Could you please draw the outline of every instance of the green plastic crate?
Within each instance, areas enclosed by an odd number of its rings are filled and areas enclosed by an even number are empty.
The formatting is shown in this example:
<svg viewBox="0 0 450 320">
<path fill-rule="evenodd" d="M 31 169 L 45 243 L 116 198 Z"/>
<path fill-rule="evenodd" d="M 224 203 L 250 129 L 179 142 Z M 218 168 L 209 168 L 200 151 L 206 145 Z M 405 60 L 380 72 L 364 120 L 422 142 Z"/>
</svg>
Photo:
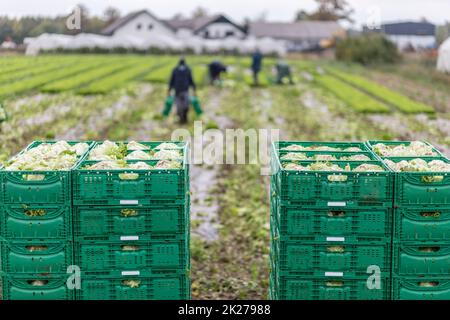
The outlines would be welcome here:
<svg viewBox="0 0 450 320">
<path fill-rule="evenodd" d="M 390 278 L 381 278 L 380 283 L 380 288 L 367 287 L 368 277 L 335 277 L 331 276 L 327 277 L 303 277 L 281 276 L 276 276 L 278 283 L 278 288 L 275 295 L 279 300 L 390 300 Z"/>
<path fill-rule="evenodd" d="M 1 259 L 2 271 L 8 273 L 23 274 L 27 273 L 46 274 L 66 274 L 68 266 L 73 265 L 73 243 L 69 241 L 53 241 L 32 240 L 28 241 L 4 241 L 0 244 L 1 250 Z"/>
<path fill-rule="evenodd" d="M 12 276 L 1 276 L 2 283 L 3 299 L 6 300 L 75 300 L 75 290 L 67 288 L 67 282 L 68 277 L 67 275 L 55 277 L 51 277 L 34 275 Z"/>
<path fill-rule="evenodd" d="M 382 158 L 395 158 L 397 157 L 385 156 L 377 153 L 374 147 L 376 144 L 381 143 L 385 144 L 387 146 L 396 146 L 403 145 L 407 146 L 411 144 L 413 142 L 411 141 L 389 141 L 375 140 L 371 140 L 366 142 L 368 148 L 375 154 L 379 157 Z M 429 155 L 429 157 L 441 157 L 443 156 L 441 152 L 431 144 L 430 143 L 425 141 L 420 141 L 427 145 L 432 147 L 433 151 L 436 154 L 432 155 Z M 413 158 L 423 158 L 428 156 L 417 156 Z"/>
<path fill-rule="evenodd" d="M 409 243 L 403 242 L 399 243 L 393 242 L 393 271 L 396 275 L 403 276 L 415 276 L 419 275 L 424 276 L 446 276 L 450 275 L 450 242 L 415 242 Z"/>
<path fill-rule="evenodd" d="M 0 170 L 0 202 L 6 204 L 17 205 L 21 204 L 26 205 L 44 205 L 46 206 L 56 204 L 67 205 L 71 205 L 71 170 L 63 171 L 10 171 Z M 56 143 L 56 141 L 35 141 L 28 146 L 22 153 L 43 143 Z M 41 180 L 24 180 L 25 176 L 40 176 Z M 68 143 L 72 145 L 80 141 L 69 141 Z M 93 143 L 88 141 L 89 145 L 92 147 Z M 80 159 L 84 158 L 81 155 Z M 75 168 L 77 164 L 72 167 Z"/>
<path fill-rule="evenodd" d="M 190 282 L 189 277 L 182 275 L 172 275 L 168 276 L 142 277 L 140 276 L 118 277 L 110 277 L 106 278 L 100 277 L 84 277 L 81 286 L 81 290 L 76 290 L 76 299 L 79 300 L 187 300 L 191 298 L 190 291 Z"/>
<path fill-rule="evenodd" d="M 391 172 L 376 172 L 370 173 L 362 172 L 358 173 L 352 172 L 332 172 L 324 171 L 320 172 L 312 171 L 293 171 L 281 170 L 281 165 L 273 177 L 276 181 L 276 194 L 284 204 L 308 206 L 339 206 L 343 207 L 351 205 L 362 206 L 383 206 L 392 207 L 393 181 L 393 176 Z M 349 165 L 353 168 L 364 162 L 350 162 Z M 338 177 L 344 177 L 345 181 L 332 181 Z M 343 167 L 348 164 L 337 162 L 333 162 Z M 307 165 L 312 162 L 307 162 L 301 161 L 300 164 Z M 374 163 L 381 165 L 378 161 Z"/>
<path fill-rule="evenodd" d="M 434 207 L 400 207 L 395 209 L 394 220 L 394 236 L 396 240 L 401 241 L 448 241 L 450 238 L 450 207 L 446 208 Z"/>
<path fill-rule="evenodd" d="M 75 263 L 87 274 L 103 274 L 108 275 L 114 271 L 125 271 L 129 270 L 134 271 L 146 271 L 166 273 L 188 272 L 190 256 L 188 244 L 185 238 L 177 241 L 135 241 L 131 239 L 133 237 L 126 237 L 121 242 L 101 241 L 77 241 L 75 245 Z"/>
<path fill-rule="evenodd" d="M 64 239 L 68 240 L 72 239 L 72 210 L 71 206 L 59 205 L 35 206 L 37 205 L 28 206 L 16 205 L 5 205 L 0 210 L 0 223 L 1 235 L 7 240 L 30 239 Z"/>
<path fill-rule="evenodd" d="M 130 235 L 136 235 L 152 239 L 165 239 L 185 234 L 188 230 L 189 226 L 188 222 L 189 218 L 189 205 L 175 205 L 140 207 L 104 206 L 74 207 L 74 233 L 77 238 L 88 238 Z"/>
<path fill-rule="evenodd" d="M 324 208 L 316 207 L 284 206 L 278 205 L 276 198 L 272 197 L 276 221 L 281 238 L 286 240 L 325 241 L 330 237 L 340 237 L 347 241 L 370 240 L 387 241 L 391 238 L 392 228 L 392 209 L 387 207 L 354 207 L 350 208 L 346 207 L 332 207 Z"/>
<path fill-rule="evenodd" d="M 273 261 L 277 264 L 279 271 L 287 275 L 308 275 L 323 276 L 329 272 L 339 272 L 344 274 L 349 273 L 360 275 L 366 275 L 369 266 L 378 266 L 382 274 L 386 275 L 390 273 L 391 266 L 390 243 L 381 243 L 377 244 L 369 243 L 348 244 L 328 242 L 312 242 L 312 243 L 289 241 L 275 241 L 272 242 L 271 254 Z"/>
<path fill-rule="evenodd" d="M 450 277 L 404 277 L 394 276 L 392 283 L 392 300 L 450 300 Z"/>
<path fill-rule="evenodd" d="M 450 207 L 450 172 L 395 172 L 395 196 L 394 201 L 396 206 L 421 206 L 435 207 L 437 206 Z M 450 160 L 443 158 L 429 158 L 425 161 L 440 160 L 450 164 Z M 413 158 L 404 158 L 398 157 L 389 159 L 396 162 L 404 160 L 410 160 Z"/>
<path fill-rule="evenodd" d="M 189 192 L 189 171 L 188 164 L 189 154 L 188 143 L 177 143 L 180 145 L 179 149 L 183 151 L 183 168 L 179 169 L 137 170 L 130 169 L 118 170 L 93 170 L 85 169 L 86 165 L 92 164 L 99 161 L 84 160 L 80 163 L 72 174 L 73 184 L 73 205 L 151 205 L 172 203 L 177 204 L 183 204 Z M 129 160 L 130 163 L 137 162 L 144 162 L 151 165 L 157 164 L 158 160 L 143 161 L 135 160 Z M 163 142 L 142 142 L 152 148 Z M 130 175 L 134 176 L 130 180 Z M 89 155 L 85 157 L 88 159 Z"/>
</svg>

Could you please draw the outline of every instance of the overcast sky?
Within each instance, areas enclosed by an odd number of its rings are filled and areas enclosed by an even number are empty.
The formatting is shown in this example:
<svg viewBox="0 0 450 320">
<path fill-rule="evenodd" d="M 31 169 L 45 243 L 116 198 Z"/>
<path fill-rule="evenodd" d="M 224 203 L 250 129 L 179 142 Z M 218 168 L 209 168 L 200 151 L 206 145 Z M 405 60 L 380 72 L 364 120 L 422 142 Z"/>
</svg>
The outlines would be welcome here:
<svg viewBox="0 0 450 320">
<path fill-rule="evenodd" d="M 198 5 L 206 8 L 211 12 L 218 12 L 225 13 L 240 23 L 245 17 L 256 18 L 265 12 L 268 20 L 285 21 L 291 20 L 298 9 L 303 9 L 309 11 L 315 8 L 314 0 L 187 0 L 83 0 L 0 0 L 0 15 L 18 16 L 29 15 L 48 15 L 67 14 L 73 6 L 79 3 L 85 3 L 92 14 L 101 14 L 107 6 L 113 6 L 117 8 L 124 14 L 134 10 L 148 9 L 159 17 L 170 17 L 179 12 L 189 15 Z M 424 17 L 433 22 L 440 24 L 450 20 L 450 0 L 347 0 L 355 10 L 353 17 L 359 26 L 373 19 L 384 21 L 409 20 L 417 20 Z"/>
</svg>

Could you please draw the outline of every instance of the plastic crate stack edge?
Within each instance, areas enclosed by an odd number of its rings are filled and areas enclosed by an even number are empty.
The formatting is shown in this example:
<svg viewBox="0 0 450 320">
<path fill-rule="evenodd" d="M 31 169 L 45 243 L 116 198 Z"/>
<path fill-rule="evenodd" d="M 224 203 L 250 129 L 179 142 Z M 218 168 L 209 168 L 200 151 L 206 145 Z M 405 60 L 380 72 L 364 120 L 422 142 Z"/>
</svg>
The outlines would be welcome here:
<svg viewBox="0 0 450 320">
<path fill-rule="evenodd" d="M 393 227 L 392 300 L 450 300 L 450 173 L 406 172 L 395 172 L 394 212 Z M 423 142 L 432 148 L 435 154 L 428 156 L 400 157 L 378 157 L 383 160 L 388 159 L 395 162 L 419 158 L 426 161 L 437 160 L 449 161 L 438 149 L 428 142 Z M 407 145 L 412 142 L 405 141 L 370 141 L 366 144 L 373 150 L 373 146 L 378 143 L 383 143 L 389 145 Z"/>
<path fill-rule="evenodd" d="M 183 143 L 179 150 L 183 152 L 183 168 L 166 170 L 82 170 L 88 154 L 73 172 L 74 198 L 74 221 L 75 261 L 82 269 L 82 279 L 81 290 L 77 290 L 76 300 L 174 300 L 190 298 L 190 281 L 189 220 L 190 204 L 189 189 L 188 144 Z M 120 175 L 125 172 L 138 175 L 136 180 L 121 180 Z M 162 142 L 139 142 L 153 149 Z"/>
<path fill-rule="evenodd" d="M 2 298 L 10 300 L 32 300 L 36 299 L 67 300 L 74 300 L 74 291 L 67 288 L 66 282 L 68 278 L 67 268 L 74 264 L 74 249 L 73 242 L 71 170 L 61 171 L 10 171 L 0 170 L 0 226 L 1 240 L 0 244 L 2 287 Z M 34 141 L 24 149 L 18 155 L 43 143 L 54 143 L 58 141 Z M 24 175 L 42 175 L 43 179 L 35 181 L 24 179 Z M 69 141 L 68 144 L 75 144 L 82 141 Z M 85 157 L 81 156 L 73 168 Z M 94 143 L 87 141 L 91 148 Z"/>
<path fill-rule="evenodd" d="M 271 208 L 271 263 L 270 298 L 285 300 L 382 300 L 390 298 L 391 239 L 392 227 L 392 196 L 393 186 L 392 173 L 370 151 L 364 143 L 360 142 L 275 142 L 272 147 Z M 292 144 L 305 146 L 328 146 L 341 149 L 342 151 L 319 151 L 315 154 L 329 154 L 339 159 L 343 154 L 370 154 L 370 160 L 364 162 L 380 165 L 386 168 L 385 172 L 375 173 L 296 171 L 283 170 L 278 150 Z M 352 168 L 363 163 L 345 160 L 331 162 L 343 166 L 348 163 Z M 289 152 L 314 153 L 310 149 Z M 345 151 L 343 149 L 358 147 L 360 151 Z M 300 161 L 299 164 L 308 164 L 316 161 Z M 374 272 L 378 274 L 377 281 L 372 281 Z"/>
</svg>

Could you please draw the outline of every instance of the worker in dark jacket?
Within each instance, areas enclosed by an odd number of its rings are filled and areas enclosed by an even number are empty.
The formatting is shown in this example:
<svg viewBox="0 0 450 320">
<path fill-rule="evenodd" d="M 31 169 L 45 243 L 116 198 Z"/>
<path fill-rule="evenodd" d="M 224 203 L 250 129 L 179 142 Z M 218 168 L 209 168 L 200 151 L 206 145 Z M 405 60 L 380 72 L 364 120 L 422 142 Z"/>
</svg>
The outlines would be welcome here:
<svg viewBox="0 0 450 320">
<path fill-rule="evenodd" d="M 292 77 L 291 69 L 289 65 L 289 64 L 282 60 L 279 60 L 276 65 L 277 77 L 276 83 L 279 84 L 284 84 L 284 79 L 288 79 L 290 85 L 294 83 Z"/>
<path fill-rule="evenodd" d="M 181 58 L 177 66 L 173 70 L 170 80 L 169 86 L 169 90 L 168 94 L 171 95 L 172 91 L 175 91 L 175 101 L 177 108 L 177 112 L 181 124 L 187 123 L 187 117 L 189 109 L 190 102 L 189 95 L 189 89 L 192 88 L 194 96 L 196 95 L 196 87 L 193 78 L 191 70 L 187 65 L 185 59 Z"/>
<path fill-rule="evenodd" d="M 253 73 L 254 85 L 257 86 L 259 85 L 259 81 L 258 77 L 260 72 L 262 69 L 263 56 L 261 52 L 257 49 L 253 55 L 252 58 L 252 63 L 251 68 Z"/>
<path fill-rule="evenodd" d="M 213 61 L 213 62 L 209 64 L 208 69 L 209 67 L 209 73 L 210 83 L 211 85 L 221 80 L 221 74 L 227 72 L 227 68 L 222 62 L 218 61 Z"/>
</svg>

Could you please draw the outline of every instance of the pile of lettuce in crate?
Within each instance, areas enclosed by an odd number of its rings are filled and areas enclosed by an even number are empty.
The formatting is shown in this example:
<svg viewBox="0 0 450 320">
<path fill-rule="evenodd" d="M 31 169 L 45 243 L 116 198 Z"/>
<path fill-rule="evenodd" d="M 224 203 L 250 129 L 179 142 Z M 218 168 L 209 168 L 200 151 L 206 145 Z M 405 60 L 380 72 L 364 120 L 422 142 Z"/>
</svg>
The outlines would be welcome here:
<svg viewBox="0 0 450 320">
<path fill-rule="evenodd" d="M 96 142 L 36 141 L 6 163 L 0 173 L 1 276 L 2 286 L 2 298 L 11 300 L 34 299 L 95 300 L 186 299 L 190 299 L 189 208 L 190 201 L 189 190 L 188 145 L 182 142 Z"/>
<path fill-rule="evenodd" d="M 282 300 L 289 299 L 325 300 L 329 299 L 356 300 L 418 299 L 450 299 L 450 281 L 446 279 L 450 272 L 450 248 L 446 243 L 450 230 L 450 168 L 449 161 L 435 148 L 425 142 L 385 142 L 381 141 L 359 142 L 283 142 L 273 143 L 272 154 L 271 199 L 271 268 L 269 298 Z"/>
</svg>

